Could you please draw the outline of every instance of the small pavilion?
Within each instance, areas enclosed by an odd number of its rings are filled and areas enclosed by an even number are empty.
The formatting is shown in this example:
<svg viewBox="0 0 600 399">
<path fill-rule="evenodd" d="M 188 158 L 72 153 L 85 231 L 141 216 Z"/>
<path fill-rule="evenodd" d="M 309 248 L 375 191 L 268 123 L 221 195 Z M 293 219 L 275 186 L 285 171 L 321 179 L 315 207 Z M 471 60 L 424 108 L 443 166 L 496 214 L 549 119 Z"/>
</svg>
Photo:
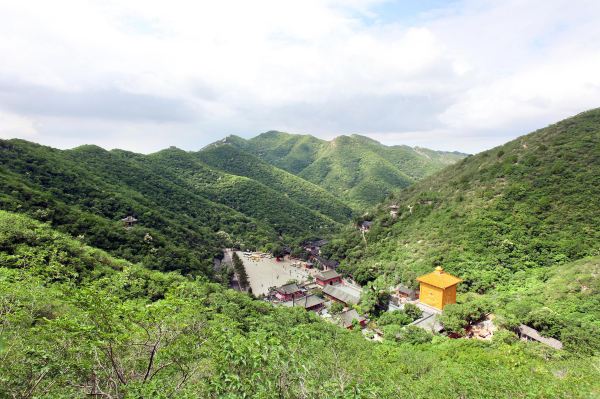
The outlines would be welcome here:
<svg viewBox="0 0 600 399">
<path fill-rule="evenodd" d="M 126 228 L 130 228 L 134 226 L 134 225 L 138 220 L 132 216 L 130 215 L 122 219 L 121 220 Z"/>
<path fill-rule="evenodd" d="M 417 279 L 420 283 L 420 291 L 419 300 L 425 304 L 441 310 L 447 305 L 456 303 L 456 289 L 458 284 L 463 280 L 444 271 L 442 267 L 438 266 L 433 272 L 419 277 Z"/>
</svg>

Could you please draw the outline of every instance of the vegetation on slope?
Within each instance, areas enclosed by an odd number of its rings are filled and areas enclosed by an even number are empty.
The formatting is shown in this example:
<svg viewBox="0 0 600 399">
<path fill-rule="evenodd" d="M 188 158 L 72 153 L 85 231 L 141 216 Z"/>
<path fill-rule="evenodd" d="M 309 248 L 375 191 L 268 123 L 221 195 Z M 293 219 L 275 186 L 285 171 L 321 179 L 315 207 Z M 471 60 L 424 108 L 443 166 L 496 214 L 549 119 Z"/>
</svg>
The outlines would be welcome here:
<svg viewBox="0 0 600 399">
<path fill-rule="evenodd" d="M 505 145 L 468 158 L 417 184 L 391 197 L 375 210 L 373 227 L 364 240 L 359 233 L 351 229 L 323 249 L 326 255 L 342 261 L 342 268 L 363 283 L 383 274 L 395 281 L 415 286 L 415 277 L 439 265 L 464 279 L 460 290 L 483 294 L 499 295 L 495 305 L 513 320 L 536 325 L 536 320 L 556 314 L 554 325 L 541 328 L 552 336 L 565 338 L 573 330 L 598 335 L 600 320 L 596 311 L 584 316 L 581 310 L 597 306 L 595 285 L 581 283 L 582 279 L 596 281 L 598 273 L 589 272 L 578 275 L 572 296 L 546 305 L 552 311 L 538 310 L 548 299 L 540 292 L 518 289 L 526 282 L 533 288 L 546 283 L 551 275 L 562 277 L 562 271 L 578 269 L 566 263 L 600 253 L 600 110 L 593 110 L 524 136 Z M 399 205 L 399 216 L 394 220 L 389 214 L 389 204 Z"/>
<path fill-rule="evenodd" d="M 264 223 L 274 230 L 277 236 L 285 236 L 289 240 L 311 234 L 327 234 L 337 227 L 337 223 L 329 217 L 320 213 L 301 203 L 295 201 L 287 192 L 269 187 L 261 182 L 244 176 L 232 175 L 211 167 L 198 159 L 198 154 L 190 153 L 176 149 L 168 149 L 149 156 L 144 160 L 153 166 L 155 173 L 171 172 L 196 192 L 213 201 L 227 206 Z M 313 204 L 319 203 L 320 198 L 308 195 L 302 198 Z"/>
<path fill-rule="evenodd" d="M 119 150 L 107 151 L 95 146 L 83 146 L 72 150 L 62 151 L 19 140 L 1 140 L 0 148 L 0 208 L 26 213 L 40 221 L 49 221 L 60 230 L 81 238 L 84 242 L 134 262 L 142 262 L 149 267 L 161 270 L 180 270 L 185 273 L 199 273 L 210 276 L 213 257 L 219 256 L 221 247 L 236 245 L 247 248 L 263 247 L 274 243 L 289 244 L 311 235 L 324 235 L 338 228 L 338 221 L 349 220 L 349 208 L 327 196 L 321 197 L 321 191 L 308 183 L 300 184 L 301 179 L 264 164 L 263 171 L 278 179 L 268 186 L 262 180 L 233 175 L 203 163 L 197 156 L 174 148 L 147 156 Z M 139 221 L 133 229 L 125 230 L 119 220 L 128 215 L 134 215 Z"/>
<path fill-rule="evenodd" d="M 252 153 L 260 158 L 273 165 L 297 175 L 317 159 L 320 150 L 327 142 L 310 135 L 299 135 L 286 133 L 275 131 L 269 131 L 248 140 L 235 136 L 230 136 L 225 139 L 226 142 Z"/>
<path fill-rule="evenodd" d="M 97 397 L 260 398 L 384 398 L 409 395 L 414 398 L 455 397 L 588 398 L 599 394 L 597 383 L 598 373 L 591 359 L 548 350 L 536 345 L 525 345 L 508 337 L 492 342 L 452 340 L 443 337 L 429 338 L 418 344 L 412 341 L 375 343 L 367 342 L 360 333 L 341 329 L 299 309 L 277 308 L 215 284 L 183 277 L 178 274 L 150 271 L 87 246 L 27 217 L 0 211 L 0 397 Z"/>
<path fill-rule="evenodd" d="M 324 189 L 320 187 L 281 169 L 274 167 L 251 154 L 231 145 L 223 144 L 214 144 L 194 154 L 203 162 L 215 168 L 235 175 L 247 177 L 260 182 L 278 192 L 286 194 L 290 199 L 331 218 L 341 223 L 346 223 L 352 217 L 352 210 L 339 199 Z"/>
<path fill-rule="evenodd" d="M 84 242 L 106 250 L 117 256 L 161 270 L 180 270 L 184 272 L 211 274 L 212 256 L 217 256 L 221 240 L 208 226 L 224 225 L 231 229 L 240 228 L 229 232 L 243 234 L 244 230 L 255 231 L 256 225 L 252 220 L 198 196 L 182 188 L 174 182 L 150 173 L 141 174 L 135 169 L 118 162 L 119 157 L 96 147 L 88 146 L 68 153 L 17 140 L 1 141 L 0 162 L 0 208 L 26 213 L 39 220 L 51 222 L 56 228 L 77 237 Z M 136 216 L 140 221 L 137 226 L 129 230 L 124 229 L 120 219 L 130 214 Z M 190 200 L 194 200 L 194 206 L 204 211 L 181 210 Z M 106 158 L 110 161 L 100 163 L 101 167 L 95 167 L 97 158 Z"/>
<path fill-rule="evenodd" d="M 406 146 L 385 146 L 372 139 L 360 135 L 341 136 L 329 142 L 307 135 L 295 135 L 279 132 L 267 132 L 247 141 L 235 136 L 228 137 L 225 141 L 257 156 L 271 164 L 295 174 L 324 188 L 333 194 L 344 200 L 356 209 L 372 206 L 384 199 L 390 192 L 406 186 L 463 158 L 465 154 L 434 151 L 420 148 L 413 148 Z"/>
<path fill-rule="evenodd" d="M 382 200 L 394 189 L 403 188 L 411 184 L 413 180 L 387 160 L 376 153 L 366 149 L 364 145 L 353 137 L 341 136 L 335 139 L 320 151 L 318 159 L 302 171 L 299 175 L 309 181 L 318 182 L 329 190 L 349 200 L 358 207 L 367 207 Z"/>
</svg>

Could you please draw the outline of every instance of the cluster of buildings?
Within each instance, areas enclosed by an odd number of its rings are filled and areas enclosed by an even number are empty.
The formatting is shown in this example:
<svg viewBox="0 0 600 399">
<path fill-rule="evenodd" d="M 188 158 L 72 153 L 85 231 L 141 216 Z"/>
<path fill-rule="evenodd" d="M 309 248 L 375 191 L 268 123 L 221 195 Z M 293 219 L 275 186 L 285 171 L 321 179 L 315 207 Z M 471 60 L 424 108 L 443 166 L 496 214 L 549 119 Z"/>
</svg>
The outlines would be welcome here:
<svg viewBox="0 0 600 399">
<path fill-rule="evenodd" d="M 344 278 L 333 268 L 323 270 L 316 274 L 313 282 L 301 284 L 292 282 L 271 289 L 267 299 L 287 307 L 301 307 L 308 311 L 313 311 L 330 320 L 346 328 L 353 328 L 357 323 L 362 327 L 366 326 L 368 319 L 356 311 L 355 307 L 360 301 L 362 289 Z M 391 299 L 389 311 L 400 310 L 408 303 L 416 304 L 422 311 L 422 317 L 411 324 L 435 332 L 440 332 L 442 328 L 437 317 L 446 305 L 456 302 L 456 287 L 462 280 L 445 272 L 442 268 L 438 267 L 433 272 L 418 278 L 420 285 L 419 292 L 402 285 L 395 287 Z M 343 305 L 343 312 L 333 315 L 329 309 L 335 302 Z"/>
<path fill-rule="evenodd" d="M 311 268 L 315 266 L 319 268 L 324 270 L 335 269 L 339 266 L 339 262 L 323 257 L 321 253 L 321 247 L 327 244 L 328 240 L 315 240 L 306 242 L 303 247 L 308 255 L 308 260 L 306 263 L 307 266 Z"/>
<path fill-rule="evenodd" d="M 272 259 L 274 255 L 267 253 L 245 251 L 242 255 L 246 258 L 252 261 L 257 262 L 264 258 Z"/>
<path fill-rule="evenodd" d="M 336 323 L 345 328 L 351 329 L 357 323 L 362 327 L 366 326 L 367 318 L 358 314 L 358 312 L 352 307 L 360 302 L 361 289 L 347 281 L 335 269 L 327 269 L 316 273 L 312 282 L 303 284 L 292 282 L 271 289 L 267 299 L 272 302 L 287 307 L 300 307 L 306 310 L 315 312 L 323 317 Z M 335 315 L 329 310 L 334 303 L 340 303 L 343 307 L 343 311 Z"/>
<path fill-rule="evenodd" d="M 357 326 L 361 328 L 366 327 L 369 320 L 366 316 L 359 314 L 355 307 L 360 301 L 361 289 L 348 282 L 335 269 L 327 269 L 316 274 L 314 283 L 301 286 L 295 283 L 286 284 L 273 289 L 273 297 L 284 306 L 291 307 L 301 307 L 309 311 L 313 311 L 344 328 L 351 329 Z M 419 285 L 419 290 L 415 290 L 400 284 L 393 288 L 388 311 L 402 310 L 406 304 L 416 305 L 422 312 L 422 316 L 410 324 L 432 332 L 441 332 L 443 328 L 439 321 L 439 316 L 447 305 L 456 303 L 457 286 L 463 280 L 444 271 L 443 267 L 436 267 L 434 271 L 417 278 Z M 517 332 L 521 340 L 536 341 L 556 349 L 562 349 L 562 343 L 556 339 L 544 337 L 536 330 L 528 326 L 520 325 Z M 467 337 L 481 339 L 490 339 L 496 329 L 493 323 L 493 317 L 492 315 L 468 328 Z M 343 305 L 343 311 L 334 315 L 330 310 L 333 303 L 339 303 Z"/>
</svg>

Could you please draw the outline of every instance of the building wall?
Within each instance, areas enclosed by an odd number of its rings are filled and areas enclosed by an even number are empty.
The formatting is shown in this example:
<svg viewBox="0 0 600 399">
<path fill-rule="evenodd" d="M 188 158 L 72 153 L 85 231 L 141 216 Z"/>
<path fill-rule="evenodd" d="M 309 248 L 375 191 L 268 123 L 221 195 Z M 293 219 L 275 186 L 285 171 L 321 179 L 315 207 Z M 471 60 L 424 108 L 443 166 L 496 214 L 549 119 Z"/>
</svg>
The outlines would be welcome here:
<svg viewBox="0 0 600 399">
<path fill-rule="evenodd" d="M 337 284 L 342 282 L 342 281 L 341 277 L 336 277 L 331 279 L 325 280 L 316 279 L 317 284 L 322 285 L 320 286 L 331 285 Z"/>
<path fill-rule="evenodd" d="M 299 298 L 303 296 L 302 292 L 298 291 L 292 294 L 286 294 L 277 292 L 275 295 L 277 299 L 281 300 L 282 301 L 289 301 L 295 298 Z"/>
<path fill-rule="evenodd" d="M 456 285 L 448 287 L 444 290 L 443 306 L 456 303 Z"/>
<path fill-rule="evenodd" d="M 419 300 L 427 305 L 434 307 L 438 309 L 443 309 L 444 291 L 443 289 L 421 282 L 420 285 L 420 295 Z"/>
</svg>

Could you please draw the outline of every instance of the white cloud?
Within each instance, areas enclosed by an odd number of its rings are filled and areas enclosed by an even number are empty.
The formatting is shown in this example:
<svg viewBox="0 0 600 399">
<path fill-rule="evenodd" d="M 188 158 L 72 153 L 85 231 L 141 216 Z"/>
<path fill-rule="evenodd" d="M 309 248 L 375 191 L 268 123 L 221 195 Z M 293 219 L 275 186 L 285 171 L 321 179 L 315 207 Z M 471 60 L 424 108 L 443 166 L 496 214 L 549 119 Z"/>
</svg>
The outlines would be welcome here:
<svg viewBox="0 0 600 399">
<path fill-rule="evenodd" d="M 0 137 L 17 137 L 31 139 L 35 139 L 38 134 L 33 121 L 29 119 L 16 114 L 0 111 Z"/>
<path fill-rule="evenodd" d="M 412 144 L 468 151 L 480 150 L 574 113 L 600 105 L 600 57 L 600 29 L 597 24 L 600 8 L 596 1 L 461 1 L 428 13 L 409 26 L 401 14 L 383 19 L 377 13 L 382 1 L 317 1 L 290 2 L 275 0 L 205 2 L 144 0 L 116 1 L 0 1 L 0 115 L 11 115 L 0 129 L 0 137 L 30 137 L 35 130 L 37 140 L 60 148 L 88 142 L 140 151 L 153 151 L 173 144 L 193 150 L 232 132 L 247 136 L 271 129 L 286 129 L 328 137 L 334 134 L 363 133 L 393 144 L 404 138 Z"/>
</svg>

